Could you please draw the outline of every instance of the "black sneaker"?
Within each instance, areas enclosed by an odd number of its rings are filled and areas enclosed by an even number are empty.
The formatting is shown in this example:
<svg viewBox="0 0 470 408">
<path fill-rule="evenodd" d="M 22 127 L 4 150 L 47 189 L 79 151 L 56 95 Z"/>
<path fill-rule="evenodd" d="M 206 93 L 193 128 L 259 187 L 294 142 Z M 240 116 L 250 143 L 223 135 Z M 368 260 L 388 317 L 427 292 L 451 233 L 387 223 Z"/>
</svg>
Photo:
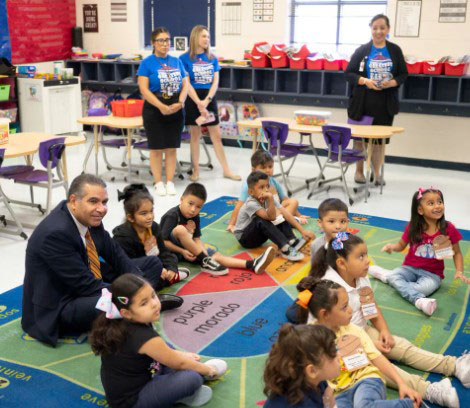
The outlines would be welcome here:
<svg viewBox="0 0 470 408">
<path fill-rule="evenodd" d="M 253 264 L 253 270 L 256 274 L 260 274 L 264 272 L 266 268 L 272 261 L 275 257 L 276 253 L 275 249 L 271 246 L 266 249 L 266 250 L 263 254 L 254 259 Z"/>
<path fill-rule="evenodd" d="M 226 275 L 229 273 L 228 269 L 224 267 L 217 262 L 211 257 L 205 257 L 202 262 L 201 267 L 201 272 L 205 272 L 210 274 L 219 276 Z"/>
</svg>

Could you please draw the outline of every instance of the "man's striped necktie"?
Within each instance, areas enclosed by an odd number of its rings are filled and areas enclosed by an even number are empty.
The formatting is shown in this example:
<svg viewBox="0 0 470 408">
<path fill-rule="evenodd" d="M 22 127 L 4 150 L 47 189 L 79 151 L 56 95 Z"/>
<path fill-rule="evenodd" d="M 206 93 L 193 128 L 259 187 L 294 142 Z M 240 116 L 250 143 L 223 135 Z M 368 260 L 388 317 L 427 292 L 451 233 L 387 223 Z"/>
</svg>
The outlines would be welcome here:
<svg viewBox="0 0 470 408">
<path fill-rule="evenodd" d="M 85 235 L 87 254 L 89 259 L 89 263 L 90 269 L 96 279 L 102 279 L 100 268 L 100 263 L 97 251 L 89 230 L 88 230 Z"/>
</svg>

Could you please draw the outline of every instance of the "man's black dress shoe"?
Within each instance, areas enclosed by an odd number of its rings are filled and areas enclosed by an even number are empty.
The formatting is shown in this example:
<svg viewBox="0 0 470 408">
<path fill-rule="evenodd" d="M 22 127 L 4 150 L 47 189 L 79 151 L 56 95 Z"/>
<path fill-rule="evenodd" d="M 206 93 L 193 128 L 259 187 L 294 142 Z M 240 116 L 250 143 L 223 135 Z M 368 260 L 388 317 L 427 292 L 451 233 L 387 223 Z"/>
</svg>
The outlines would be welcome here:
<svg viewBox="0 0 470 408">
<path fill-rule="evenodd" d="M 180 297 L 175 295 L 167 294 L 158 294 L 158 297 L 161 303 L 161 310 L 162 312 L 180 307 L 183 303 L 184 302 L 183 298 Z"/>
</svg>

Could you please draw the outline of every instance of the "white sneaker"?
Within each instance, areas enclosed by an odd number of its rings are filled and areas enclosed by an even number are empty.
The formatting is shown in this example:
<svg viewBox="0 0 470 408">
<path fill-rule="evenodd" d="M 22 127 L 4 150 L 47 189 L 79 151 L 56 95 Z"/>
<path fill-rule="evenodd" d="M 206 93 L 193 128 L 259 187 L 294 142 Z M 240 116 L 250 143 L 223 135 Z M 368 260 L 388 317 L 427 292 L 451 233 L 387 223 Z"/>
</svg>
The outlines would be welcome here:
<svg viewBox="0 0 470 408">
<path fill-rule="evenodd" d="M 166 191 L 168 195 L 176 195 L 177 193 L 173 182 L 167 182 L 166 187 Z"/>
<path fill-rule="evenodd" d="M 376 265 L 371 265 L 373 266 L 369 266 L 369 274 L 375 278 L 382 281 L 382 282 L 387 284 L 388 282 L 388 276 L 393 272 L 390 270 L 388 270 Z"/>
<path fill-rule="evenodd" d="M 190 396 L 177 401 L 178 402 L 188 406 L 197 407 L 201 406 L 205 404 L 211 400 L 212 396 L 212 390 L 209 386 L 203 385 L 194 393 Z"/>
<path fill-rule="evenodd" d="M 167 193 L 167 191 L 163 182 L 162 183 L 161 181 L 156 184 L 155 183 L 154 189 L 155 187 L 155 193 L 159 196 L 165 196 Z"/>
<path fill-rule="evenodd" d="M 203 364 L 211 366 L 216 369 L 217 374 L 213 377 L 205 377 L 210 380 L 214 380 L 221 377 L 223 375 L 224 375 L 227 370 L 227 364 L 225 360 L 219 359 L 212 359 L 207 361 Z"/>
<path fill-rule="evenodd" d="M 272 261 L 275 257 L 276 253 L 275 249 L 271 246 L 267 248 L 263 254 L 254 259 L 253 266 L 253 270 L 256 274 L 260 274 L 264 272 L 266 268 Z"/>
<path fill-rule="evenodd" d="M 229 269 L 221 265 L 211 257 L 205 257 L 202 262 L 201 267 L 201 271 L 207 273 L 217 276 L 221 276 L 226 275 L 229 273 Z"/>
<path fill-rule="evenodd" d="M 415 303 L 415 307 L 422 311 L 427 315 L 430 316 L 434 313 L 437 308 L 437 300 L 432 298 L 419 298 Z"/>
<path fill-rule="evenodd" d="M 448 377 L 439 382 L 431 383 L 428 387 L 424 399 L 434 404 L 449 408 L 460 408 L 458 395 L 456 389 L 452 385 Z"/>
<path fill-rule="evenodd" d="M 188 268 L 182 267 L 178 267 L 178 271 L 175 275 L 173 279 L 169 281 L 170 285 L 172 285 L 188 278 L 190 274 L 190 270 Z"/>
<path fill-rule="evenodd" d="M 457 358 L 456 363 L 455 375 L 460 381 L 465 388 L 470 388 L 470 354 L 466 350 L 461 357 Z"/>
</svg>

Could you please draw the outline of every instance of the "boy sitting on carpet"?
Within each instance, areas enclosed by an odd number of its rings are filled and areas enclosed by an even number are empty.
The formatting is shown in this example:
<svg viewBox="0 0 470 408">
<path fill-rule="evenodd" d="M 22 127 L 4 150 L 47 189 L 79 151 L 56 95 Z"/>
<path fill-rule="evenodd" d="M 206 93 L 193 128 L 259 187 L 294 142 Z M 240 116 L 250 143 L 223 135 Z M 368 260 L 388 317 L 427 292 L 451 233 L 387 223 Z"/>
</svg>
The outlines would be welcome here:
<svg viewBox="0 0 470 408">
<path fill-rule="evenodd" d="M 180 261 L 184 259 L 190 262 L 201 264 L 202 271 L 213 275 L 225 275 L 229 273 L 227 267 L 251 270 L 258 274 L 264 272 L 265 269 L 275 257 L 275 250 L 271 247 L 266 250 L 262 255 L 252 260 L 244 260 L 232 257 L 224 256 L 210 248 L 206 248 L 201 240 L 200 218 L 199 214 L 207 198 L 207 193 L 205 188 L 202 184 L 196 183 L 191 183 L 186 188 L 180 200 L 180 204 L 166 212 L 161 219 L 160 224 L 165 245 L 168 249 L 176 254 Z"/>
<path fill-rule="evenodd" d="M 291 261 L 298 261 L 304 258 L 303 254 L 297 251 L 295 248 L 299 241 L 295 236 L 292 230 L 292 227 L 296 228 L 302 235 L 305 240 L 314 239 L 315 235 L 313 232 L 305 230 L 293 216 L 275 200 L 273 195 L 270 191 L 268 176 L 265 172 L 255 171 L 249 175 L 247 180 L 249 197 L 241 207 L 236 225 L 235 224 L 234 234 L 242 246 L 246 248 L 255 248 L 260 246 L 268 239 L 274 242 L 279 248 L 281 252 L 281 256 Z"/>
<path fill-rule="evenodd" d="M 286 193 L 280 184 L 273 175 L 274 160 L 269 152 L 259 149 L 251 157 L 251 161 L 252 171 L 260 171 L 266 173 L 269 178 L 269 184 L 270 190 L 276 201 L 282 205 L 290 214 L 294 215 L 300 224 L 304 225 L 308 223 L 307 217 L 300 214 L 298 210 L 298 202 L 296 199 L 287 197 Z M 227 230 L 233 232 L 235 228 L 240 209 L 249 196 L 248 187 L 246 180 L 242 185 L 239 200 L 238 200 L 228 225 Z"/>
</svg>

